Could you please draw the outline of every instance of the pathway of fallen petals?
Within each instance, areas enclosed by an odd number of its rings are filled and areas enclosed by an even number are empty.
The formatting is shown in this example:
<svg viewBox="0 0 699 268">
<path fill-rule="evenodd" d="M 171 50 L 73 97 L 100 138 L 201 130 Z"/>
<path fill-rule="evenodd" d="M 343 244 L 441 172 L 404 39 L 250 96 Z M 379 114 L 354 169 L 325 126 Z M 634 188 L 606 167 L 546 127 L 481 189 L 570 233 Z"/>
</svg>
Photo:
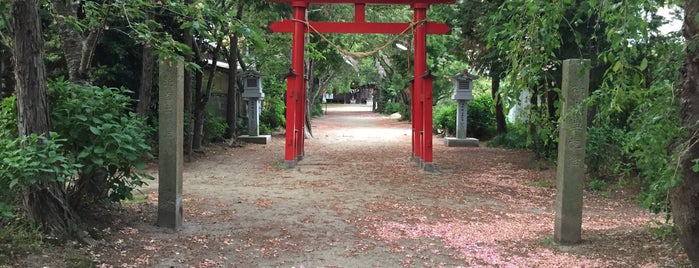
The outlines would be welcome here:
<svg viewBox="0 0 699 268">
<path fill-rule="evenodd" d="M 181 231 L 172 232 L 153 226 L 157 196 L 155 183 L 145 190 L 148 202 L 130 205 L 127 211 L 132 215 L 113 230 L 108 229 L 105 245 L 92 249 L 93 257 L 104 267 L 675 267 L 688 266 L 686 257 L 671 239 L 664 240 L 653 234 L 651 226 L 662 219 L 639 208 L 631 193 L 618 190 L 610 192 L 611 198 L 599 193 L 586 191 L 583 224 L 583 243 L 571 246 L 557 245 L 553 241 L 555 167 L 541 170 L 528 152 L 485 147 L 475 148 L 446 148 L 439 137 L 434 138 L 436 173 L 422 173 L 409 159 L 411 145 L 409 124 L 368 112 L 365 106 L 356 105 L 332 106 L 327 116 L 313 120 L 314 139 L 306 141 L 306 155 L 296 168 L 290 170 L 280 169 L 283 155 L 283 136 L 275 135 L 270 145 L 247 145 L 240 148 L 212 147 L 206 155 L 186 164 L 184 186 L 185 223 Z"/>
</svg>

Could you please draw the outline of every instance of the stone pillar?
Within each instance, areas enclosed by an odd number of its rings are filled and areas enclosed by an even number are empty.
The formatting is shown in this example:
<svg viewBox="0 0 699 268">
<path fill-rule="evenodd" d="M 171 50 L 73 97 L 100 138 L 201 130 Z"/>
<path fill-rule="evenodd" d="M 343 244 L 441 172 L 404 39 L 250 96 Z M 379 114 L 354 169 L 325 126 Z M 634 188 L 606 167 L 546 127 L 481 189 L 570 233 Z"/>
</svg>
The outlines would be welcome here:
<svg viewBox="0 0 699 268">
<path fill-rule="evenodd" d="M 563 102 L 559 134 L 557 169 L 557 189 L 554 237 L 555 241 L 562 244 L 578 243 L 581 239 L 581 233 L 583 198 L 583 192 L 585 173 L 585 161 L 587 106 L 582 102 L 589 95 L 589 76 L 590 60 L 570 59 L 563 61 L 562 96 Z"/>
<path fill-rule="evenodd" d="M 158 208 L 157 225 L 168 228 L 177 229 L 181 226 L 183 221 L 182 198 L 183 145 L 184 65 L 182 59 L 170 59 L 159 62 L 159 83 L 160 87 L 159 94 L 159 150 L 158 157 L 159 161 L 158 186 Z"/>
<path fill-rule="evenodd" d="M 248 100 L 248 136 L 259 136 L 259 118 L 261 106 L 261 101 L 257 98 L 252 98 Z"/>
<path fill-rule="evenodd" d="M 458 100 L 457 102 L 457 106 L 456 129 L 456 138 L 459 139 L 466 139 L 467 137 L 467 111 L 468 105 L 466 101 L 464 100 Z"/>
</svg>

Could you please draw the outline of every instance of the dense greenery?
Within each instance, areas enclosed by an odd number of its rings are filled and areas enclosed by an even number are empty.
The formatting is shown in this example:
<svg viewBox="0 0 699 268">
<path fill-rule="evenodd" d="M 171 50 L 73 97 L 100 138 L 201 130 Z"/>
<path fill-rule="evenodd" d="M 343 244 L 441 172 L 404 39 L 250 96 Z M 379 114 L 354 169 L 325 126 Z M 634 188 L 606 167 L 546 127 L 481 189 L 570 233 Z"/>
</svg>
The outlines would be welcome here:
<svg viewBox="0 0 699 268">
<path fill-rule="evenodd" d="M 148 128 L 142 120 L 129 111 L 132 100 L 124 89 L 75 85 L 65 81 L 60 80 L 50 83 L 50 102 L 53 131 L 51 137 L 34 135 L 27 137 L 16 137 L 16 132 L 9 130 L 16 129 L 14 98 L 4 99 L 0 116 L 0 145 L 3 149 L 0 153 L 0 184 L 2 188 L 0 211 L 7 216 L 19 189 L 36 184 L 42 179 L 58 181 L 64 183 L 73 206 L 77 209 L 84 207 L 94 208 L 95 204 L 132 198 L 131 192 L 135 187 L 143 185 L 150 177 L 141 171 L 145 166 L 145 161 L 150 155 L 150 148 L 146 143 L 146 137 L 149 133 Z M 103 176 L 106 183 L 103 188 L 93 184 L 96 176 Z"/>
<path fill-rule="evenodd" d="M 239 114 L 241 89 L 237 75 L 238 70 L 255 69 L 263 73 L 264 99 L 259 132 L 266 134 L 285 126 L 285 76 L 290 70 L 290 35 L 266 33 L 269 22 L 292 16 L 287 4 L 237 0 L 183 0 L 159 2 L 136 0 L 102 1 L 42 1 L 47 73 L 50 78 L 51 136 L 17 137 L 17 121 L 12 94 L 14 85 L 8 22 L 10 2 L 0 2 L 0 91 L 2 99 L 0 118 L 0 213 L 10 215 L 13 205 L 20 204 L 17 191 L 40 180 L 61 181 L 66 188 L 71 204 L 78 209 L 87 204 L 105 204 L 131 197 L 131 191 L 150 177 L 138 171 L 150 154 L 149 131 L 155 128 L 153 116 L 140 118 L 134 114 L 137 99 L 143 103 L 152 95 L 146 110 L 157 110 L 157 83 L 151 82 L 155 72 L 145 67 L 157 57 L 182 56 L 187 62 L 186 121 L 189 149 L 205 141 L 217 141 L 243 133 L 246 122 Z M 680 126 L 680 64 L 686 46 L 677 33 L 661 33 L 660 8 L 675 1 L 635 0 L 621 2 L 570 0 L 552 1 L 542 0 L 463 0 L 454 5 L 433 5 L 428 14 L 430 20 L 447 22 L 455 26 L 450 35 L 428 37 L 428 68 L 435 77 L 433 97 L 435 130 L 455 134 L 455 103 L 449 100 L 453 84 L 448 78 L 464 69 L 482 75 L 494 83 L 492 93 L 482 88 L 469 106 L 469 135 L 487 140 L 495 135 L 496 102 L 507 108 L 525 107 L 517 121 L 498 124 L 499 133 L 491 144 L 531 149 L 537 157 L 555 159 L 560 114 L 561 61 L 570 58 L 591 58 L 591 86 L 587 103 L 589 107 L 587 161 L 590 178 L 596 189 L 619 182 L 636 182 L 643 188 L 638 200 L 653 212 L 668 212 L 668 191 L 681 181 L 678 170 L 679 155 L 689 146 L 682 142 L 688 131 Z M 376 35 L 369 38 L 359 35 L 326 35 L 328 42 L 317 33 L 308 34 L 306 50 L 306 65 L 309 111 L 318 116 L 319 95 L 324 89 L 336 93 L 349 92 L 351 84 L 375 84 L 374 98 L 380 113 L 401 113 L 403 120 L 411 120 L 409 88 L 413 73 L 411 35 Z M 228 86 L 220 89 L 233 97 L 221 118 L 206 110 L 213 87 L 223 87 L 212 77 L 219 65 L 208 62 L 228 62 Z M 411 9 L 401 5 L 367 6 L 367 21 L 412 21 Z M 313 20 L 351 20 L 353 13 L 350 5 L 314 5 L 308 15 Z M 356 52 L 375 51 L 361 60 L 341 53 L 337 47 Z M 522 94 L 529 96 L 528 105 L 520 101 Z M 397 48 L 395 42 L 407 46 L 408 52 Z M 699 171 L 699 160 L 692 167 Z"/>
<path fill-rule="evenodd" d="M 493 110 L 493 100 L 491 96 L 486 94 L 475 96 L 474 100 L 468 103 L 467 114 L 467 136 L 481 139 L 491 139 L 495 134 L 495 116 Z M 456 122 L 457 102 L 450 101 L 445 103 L 435 106 L 434 114 L 434 127 L 448 136 L 452 136 L 456 135 Z"/>
</svg>

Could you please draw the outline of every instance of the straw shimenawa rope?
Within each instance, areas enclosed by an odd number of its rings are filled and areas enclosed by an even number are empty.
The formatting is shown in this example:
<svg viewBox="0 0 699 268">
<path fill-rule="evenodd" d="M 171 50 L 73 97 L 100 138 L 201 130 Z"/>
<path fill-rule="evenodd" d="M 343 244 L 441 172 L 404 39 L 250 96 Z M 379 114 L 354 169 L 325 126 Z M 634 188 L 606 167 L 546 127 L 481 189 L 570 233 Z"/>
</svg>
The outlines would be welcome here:
<svg viewBox="0 0 699 268">
<path fill-rule="evenodd" d="M 416 26 L 425 22 L 425 20 L 421 20 L 416 22 L 412 22 L 402 31 L 396 35 L 387 42 L 378 48 L 370 51 L 362 52 L 354 52 L 346 50 L 341 47 L 330 40 L 316 29 L 307 21 L 295 19 L 290 19 L 293 21 L 300 22 L 304 24 L 315 33 L 316 33 L 326 42 L 331 46 L 336 49 L 341 53 L 356 59 L 360 59 L 375 55 L 377 53 L 381 50 L 385 49 L 396 41 L 404 34 L 411 30 Z"/>
</svg>

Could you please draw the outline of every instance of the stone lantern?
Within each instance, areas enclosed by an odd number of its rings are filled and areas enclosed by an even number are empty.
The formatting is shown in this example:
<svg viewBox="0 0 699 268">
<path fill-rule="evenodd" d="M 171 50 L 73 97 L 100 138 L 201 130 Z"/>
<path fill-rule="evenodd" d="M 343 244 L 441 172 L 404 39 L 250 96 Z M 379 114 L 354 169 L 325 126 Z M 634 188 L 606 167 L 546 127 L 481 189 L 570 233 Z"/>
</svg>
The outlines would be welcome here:
<svg viewBox="0 0 699 268">
<path fill-rule="evenodd" d="M 454 85 L 454 92 L 452 96 L 453 100 L 457 101 L 456 132 L 456 137 L 447 137 L 445 140 L 445 144 L 449 147 L 479 147 L 479 142 L 476 138 L 467 138 L 467 115 L 468 103 L 474 99 L 472 91 L 472 85 L 474 80 L 479 77 L 471 74 L 466 71 L 463 71 L 451 77 Z"/>
<path fill-rule="evenodd" d="M 244 90 L 241 97 L 247 101 L 248 131 L 248 135 L 243 135 L 239 137 L 241 140 L 252 143 L 267 144 L 272 137 L 269 135 L 259 135 L 259 119 L 261 111 L 261 100 L 264 99 L 265 95 L 262 88 L 262 82 L 261 80 L 262 74 L 254 70 L 247 70 L 241 74 Z"/>
</svg>

